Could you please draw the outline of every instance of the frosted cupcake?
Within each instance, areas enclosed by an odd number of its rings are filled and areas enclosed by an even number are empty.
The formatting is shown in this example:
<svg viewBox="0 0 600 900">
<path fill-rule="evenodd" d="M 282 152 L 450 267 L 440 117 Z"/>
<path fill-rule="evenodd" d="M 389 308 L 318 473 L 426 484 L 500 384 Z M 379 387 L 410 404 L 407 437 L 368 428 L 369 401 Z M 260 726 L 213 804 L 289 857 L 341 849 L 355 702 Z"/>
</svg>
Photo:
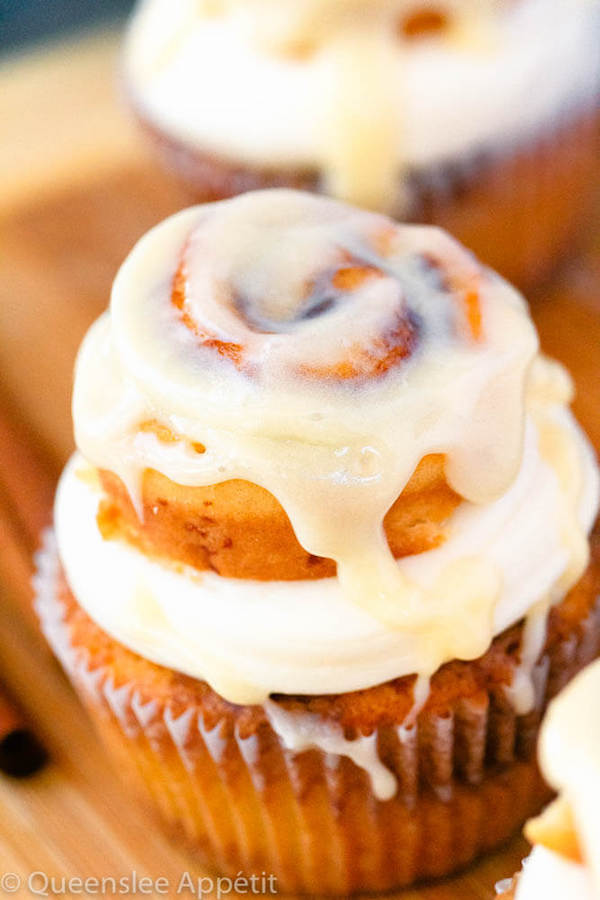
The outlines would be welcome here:
<svg viewBox="0 0 600 900">
<path fill-rule="evenodd" d="M 565 900 L 570 897 L 579 900 L 598 900 L 600 896 L 600 719 L 598 703 L 600 695 L 600 663 L 596 662 L 583 673 L 552 703 L 541 733 L 540 754 L 542 771 L 549 782 L 558 792 L 558 797 L 540 817 L 527 823 L 526 835 L 535 847 L 516 881 L 498 886 L 504 899 L 527 900 Z"/>
<path fill-rule="evenodd" d="M 133 17 L 125 51 L 125 82 L 137 114 L 169 163 L 190 184 L 199 200 L 219 199 L 253 188 L 286 185 L 323 191 L 349 202 L 391 214 L 402 220 L 434 223 L 446 228 L 504 276 L 525 286 L 544 279 L 574 244 L 587 219 L 598 171 L 598 101 L 600 89 L 600 10 L 596 0 L 268 0 L 144 0 Z"/>
<path fill-rule="evenodd" d="M 127 776 L 155 803 L 201 857 L 224 871 L 275 874 L 280 890 L 335 894 L 390 888 L 450 872 L 506 839 L 548 796 L 534 761 L 537 724 L 545 701 L 599 651 L 598 605 L 599 569 L 588 539 L 598 509 L 598 471 L 589 444 L 568 409 L 571 385 L 564 370 L 540 356 L 535 332 L 522 297 L 440 230 L 406 225 L 309 194 L 275 189 L 188 210 L 155 227 L 134 249 L 115 280 L 110 309 L 89 331 L 78 357 L 73 407 L 78 452 L 63 473 L 56 500 L 55 535 L 39 558 L 38 609 L 46 634 Z"/>
</svg>

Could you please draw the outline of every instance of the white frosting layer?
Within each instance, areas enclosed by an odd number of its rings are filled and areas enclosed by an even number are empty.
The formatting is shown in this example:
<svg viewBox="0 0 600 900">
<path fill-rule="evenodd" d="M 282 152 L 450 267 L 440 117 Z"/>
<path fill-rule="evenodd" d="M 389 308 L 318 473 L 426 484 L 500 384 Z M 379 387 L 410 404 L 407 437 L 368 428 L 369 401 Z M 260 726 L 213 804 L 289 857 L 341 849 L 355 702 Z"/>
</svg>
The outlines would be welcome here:
<svg viewBox="0 0 600 900">
<path fill-rule="evenodd" d="M 584 866 L 573 863 L 542 847 L 537 847 L 526 861 L 518 882 L 515 900 L 598 900 L 600 893 L 594 886 L 589 872 Z"/>
<path fill-rule="evenodd" d="M 335 578 L 293 582 L 254 582 L 223 578 L 211 572 L 201 573 L 153 560 L 123 541 L 103 541 L 95 521 L 100 492 L 76 472 L 90 470 L 80 456 L 73 459 L 62 477 L 56 501 L 55 520 L 59 551 L 70 584 L 79 602 L 103 629 L 144 657 L 209 682 L 219 693 L 236 702 L 261 702 L 269 693 L 306 694 L 339 693 L 363 688 L 421 670 L 424 660 L 419 632 L 390 628 L 348 600 Z M 501 572 L 502 586 L 488 634 L 497 634 L 524 616 L 539 599 L 552 594 L 571 561 L 561 536 L 563 502 L 556 473 L 540 458 L 535 425 L 529 422 L 521 471 L 506 495 L 485 506 L 464 503 L 452 517 L 447 542 L 439 548 L 397 562 L 398 567 L 419 585 L 430 586 L 464 558 L 483 557 Z M 584 533 L 589 530 L 598 506 L 598 474 L 591 449 L 569 412 L 561 408 L 554 413 L 577 452 L 584 478 L 578 517 Z M 432 612 L 437 627 L 447 631 L 447 653 L 440 663 L 460 653 L 461 636 L 455 632 L 479 626 L 473 610 L 445 609 L 443 590 Z"/>
<path fill-rule="evenodd" d="M 410 0 L 387 0 L 362 5 L 304 0 L 221 4 L 224 10 L 212 16 L 201 13 L 197 0 L 145 0 L 133 18 L 126 49 L 126 75 L 137 103 L 150 120 L 175 138 L 193 147 L 254 166 L 316 167 L 324 171 L 330 192 L 353 202 L 382 207 L 397 199 L 395 187 L 399 171 L 426 168 L 441 162 L 462 161 L 481 150 L 498 152 L 558 123 L 561 118 L 583 105 L 589 106 L 597 95 L 600 65 L 598 46 L 599 17 L 596 0 L 521 0 L 511 4 L 446 0 L 432 6 L 448 10 L 455 25 L 448 35 L 436 39 L 408 41 L 400 38 L 396 24 L 400 15 L 429 4 Z M 286 43 L 306 43 L 308 33 L 312 52 L 299 58 L 285 51 Z"/>
</svg>

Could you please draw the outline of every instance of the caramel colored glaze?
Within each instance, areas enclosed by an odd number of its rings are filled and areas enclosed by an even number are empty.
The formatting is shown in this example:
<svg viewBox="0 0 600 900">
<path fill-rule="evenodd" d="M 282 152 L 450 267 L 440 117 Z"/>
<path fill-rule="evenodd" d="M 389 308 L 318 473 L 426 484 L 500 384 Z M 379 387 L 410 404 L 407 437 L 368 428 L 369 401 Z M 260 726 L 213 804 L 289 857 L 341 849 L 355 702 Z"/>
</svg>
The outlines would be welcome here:
<svg viewBox="0 0 600 900">
<path fill-rule="evenodd" d="M 451 12 L 442 3 L 436 8 L 435 4 L 425 5 L 421 8 L 416 7 L 398 20 L 398 36 L 405 39 L 418 40 L 442 34 L 450 29 L 453 19 Z M 504 0 L 503 5 L 507 7 L 521 0 Z"/>
<path fill-rule="evenodd" d="M 483 853 L 501 845 L 549 798 L 534 759 L 540 715 L 546 702 L 600 651 L 599 565 L 597 536 L 594 561 L 582 581 L 552 614 L 545 652 L 549 674 L 539 710 L 527 716 L 516 717 L 502 690 L 518 661 L 521 624 L 497 638 L 484 657 L 471 663 L 446 664 L 434 678 L 430 698 L 417 720 L 414 741 L 399 742 L 396 730 L 413 702 L 411 677 L 341 696 L 277 698 L 286 708 L 318 713 L 344 729 L 347 738 L 376 731 L 380 758 L 397 778 L 398 792 L 389 802 L 375 802 L 367 775 L 344 756 L 334 768 L 322 752 L 285 753 L 261 706 L 240 707 L 226 702 L 205 683 L 152 664 L 123 647 L 99 629 L 77 604 L 60 574 L 54 586 L 53 621 L 59 610 L 70 635 L 61 658 L 129 788 L 152 801 L 171 828 L 205 861 L 226 873 L 266 871 L 277 875 L 279 891 L 322 895 L 387 890 L 456 871 Z"/>
<path fill-rule="evenodd" d="M 447 30 L 450 24 L 450 19 L 448 13 L 442 9 L 434 9 L 419 9 L 401 18 L 398 24 L 398 32 L 400 37 L 412 39 L 418 39 L 442 33 Z"/>
<path fill-rule="evenodd" d="M 146 470 L 143 479 L 143 522 L 139 519 L 123 484 L 115 474 L 104 470 L 100 474 L 106 497 L 100 503 L 98 523 L 105 538 L 123 537 L 141 548 L 144 553 L 188 564 L 200 570 L 212 569 L 222 576 L 261 580 L 295 580 L 327 577 L 336 574 L 334 561 L 308 554 L 297 541 L 286 513 L 274 497 L 262 487 L 240 480 L 232 480 L 206 487 L 187 487 L 178 485 L 154 470 Z M 402 494 L 386 515 L 384 525 L 390 546 L 396 558 L 435 548 L 443 539 L 443 525 L 461 500 L 445 482 L 442 455 L 430 455 L 420 463 Z"/>
<path fill-rule="evenodd" d="M 598 139 L 600 112 L 584 114 L 509 155 L 495 156 L 486 155 L 432 171 L 414 172 L 408 176 L 409 192 L 413 198 L 411 208 L 400 217 L 408 221 L 435 224 L 447 230 L 487 264 L 526 291 L 547 280 L 571 253 L 583 236 L 598 179 Z M 253 168 L 189 148 L 159 131 L 139 113 L 141 124 L 168 166 L 185 184 L 193 197 L 201 201 L 220 199 L 246 191 L 271 186 L 287 186 L 308 190 L 319 190 L 319 177 L 316 172 Z M 442 192 L 429 185 L 445 184 Z"/>
</svg>

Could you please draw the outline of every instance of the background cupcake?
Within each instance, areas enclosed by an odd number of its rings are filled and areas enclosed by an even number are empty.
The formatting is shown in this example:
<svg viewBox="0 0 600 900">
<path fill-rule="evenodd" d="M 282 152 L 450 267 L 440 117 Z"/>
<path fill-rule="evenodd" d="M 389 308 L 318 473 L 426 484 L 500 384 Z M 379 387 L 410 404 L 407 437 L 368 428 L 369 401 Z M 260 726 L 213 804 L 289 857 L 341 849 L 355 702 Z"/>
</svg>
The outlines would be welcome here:
<svg viewBox="0 0 600 900">
<path fill-rule="evenodd" d="M 125 55 L 125 80 L 135 110 L 169 162 L 193 187 L 198 199 L 216 199 L 261 186 L 286 185 L 322 190 L 359 205 L 392 213 L 396 218 L 441 224 L 509 279 L 527 286 L 545 277 L 568 250 L 585 224 L 596 177 L 600 15 L 595 0 L 575 2 L 540 0 L 440 0 L 377 0 L 365 4 L 351 0 L 270 0 L 167 3 L 163 0 L 145 0 L 132 20 Z"/>
<path fill-rule="evenodd" d="M 40 559 L 37 606 L 45 632 L 125 773 L 206 860 L 224 870 L 275 874 L 281 890 L 333 893 L 385 889 L 448 873 L 505 840 L 547 795 L 533 758 L 537 724 L 546 701 L 599 650 L 597 549 L 591 559 L 588 538 L 598 507 L 598 473 L 592 450 L 568 409 L 571 386 L 565 371 L 539 356 L 535 332 L 521 297 L 439 230 L 395 225 L 388 219 L 298 192 L 266 191 L 183 212 L 150 232 L 134 250 L 115 280 L 110 310 L 90 329 L 79 355 L 73 403 L 79 453 L 65 470 L 56 500 L 56 547 L 50 541 Z"/>
<path fill-rule="evenodd" d="M 597 704 L 600 688 L 600 663 L 595 663 L 577 678 L 551 706 L 541 733 L 540 756 L 542 769 L 549 782 L 560 794 L 542 815 L 528 823 L 525 834 L 535 847 L 515 882 L 500 885 L 499 890 L 505 898 L 513 897 L 517 900 L 549 900 L 575 897 L 579 900 L 596 900 L 600 895 L 599 791 L 600 787 L 600 723 Z"/>
</svg>

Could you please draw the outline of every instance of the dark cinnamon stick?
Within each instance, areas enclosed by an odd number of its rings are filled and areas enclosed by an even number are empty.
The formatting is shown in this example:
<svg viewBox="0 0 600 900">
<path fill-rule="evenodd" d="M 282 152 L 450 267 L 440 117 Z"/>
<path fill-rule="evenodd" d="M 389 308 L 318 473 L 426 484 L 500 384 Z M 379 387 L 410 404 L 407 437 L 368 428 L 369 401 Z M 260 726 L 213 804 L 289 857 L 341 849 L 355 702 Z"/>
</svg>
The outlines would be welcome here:
<svg viewBox="0 0 600 900">
<path fill-rule="evenodd" d="M 39 770 L 47 759 L 47 754 L 32 731 L 17 703 L 13 700 L 5 690 L 4 686 L 0 684 L 0 771 L 14 777 L 24 777 L 32 774 Z"/>
</svg>

